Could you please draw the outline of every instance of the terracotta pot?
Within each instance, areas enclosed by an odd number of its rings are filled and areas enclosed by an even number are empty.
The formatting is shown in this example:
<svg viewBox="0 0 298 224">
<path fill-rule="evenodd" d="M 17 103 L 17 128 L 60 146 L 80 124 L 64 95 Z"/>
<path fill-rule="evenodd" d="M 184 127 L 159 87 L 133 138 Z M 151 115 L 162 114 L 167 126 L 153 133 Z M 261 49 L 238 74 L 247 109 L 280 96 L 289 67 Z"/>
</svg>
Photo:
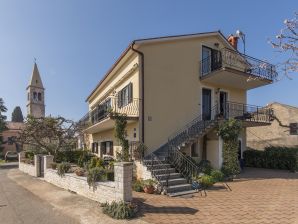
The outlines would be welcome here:
<svg viewBox="0 0 298 224">
<path fill-rule="evenodd" d="M 153 194 L 155 189 L 154 190 L 154 186 L 144 186 L 143 191 L 144 189 L 144 192 L 149 194 Z"/>
</svg>

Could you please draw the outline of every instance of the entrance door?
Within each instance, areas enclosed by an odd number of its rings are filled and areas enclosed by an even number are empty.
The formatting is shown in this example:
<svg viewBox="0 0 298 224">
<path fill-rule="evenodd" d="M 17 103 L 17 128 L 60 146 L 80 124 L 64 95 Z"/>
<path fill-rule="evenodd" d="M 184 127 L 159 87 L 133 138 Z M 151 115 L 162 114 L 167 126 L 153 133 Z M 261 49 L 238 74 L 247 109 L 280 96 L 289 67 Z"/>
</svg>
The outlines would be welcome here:
<svg viewBox="0 0 298 224">
<path fill-rule="evenodd" d="M 219 111 L 221 116 L 225 118 L 228 118 L 228 107 L 227 103 L 228 99 L 228 95 L 227 92 L 220 91 L 220 100 L 219 98 L 220 106 L 219 108 L 221 110 Z"/>
<path fill-rule="evenodd" d="M 202 115 L 203 120 L 210 120 L 211 118 L 211 91 L 212 90 L 208 89 L 203 88 L 202 91 Z"/>
</svg>

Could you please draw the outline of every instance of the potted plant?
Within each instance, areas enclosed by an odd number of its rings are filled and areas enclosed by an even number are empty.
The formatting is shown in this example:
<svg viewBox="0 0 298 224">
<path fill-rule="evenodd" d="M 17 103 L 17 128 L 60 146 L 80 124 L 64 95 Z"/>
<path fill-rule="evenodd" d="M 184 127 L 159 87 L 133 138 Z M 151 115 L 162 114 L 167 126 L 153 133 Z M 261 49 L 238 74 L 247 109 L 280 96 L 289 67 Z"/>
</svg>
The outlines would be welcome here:
<svg viewBox="0 0 298 224">
<path fill-rule="evenodd" d="M 75 170 L 75 174 L 78 176 L 84 176 L 85 172 L 86 171 L 82 168 L 78 168 Z"/>
<path fill-rule="evenodd" d="M 145 180 L 143 184 L 143 189 L 145 193 L 152 194 L 154 193 L 155 189 L 156 182 L 154 180 L 150 179 L 146 180 Z"/>
</svg>

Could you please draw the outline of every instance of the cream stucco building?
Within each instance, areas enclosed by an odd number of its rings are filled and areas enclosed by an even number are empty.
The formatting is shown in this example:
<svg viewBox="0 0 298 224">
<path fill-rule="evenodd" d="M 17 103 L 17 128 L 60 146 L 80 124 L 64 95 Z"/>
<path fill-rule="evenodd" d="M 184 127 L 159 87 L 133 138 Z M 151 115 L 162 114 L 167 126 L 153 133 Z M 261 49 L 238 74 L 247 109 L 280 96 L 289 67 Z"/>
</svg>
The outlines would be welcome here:
<svg viewBox="0 0 298 224">
<path fill-rule="evenodd" d="M 148 148 L 147 155 L 153 152 L 160 158 L 166 154 L 166 146 L 175 146 L 178 152 L 192 157 L 196 160 L 209 159 L 214 167 L 220 168 L 222 163 L 222 142 L 215 132 L 215 120 L 224 119 L 231 117 L 243 120 L 244 128 L 239 139 L 239 151 L 241 155 L 246 145 L 246 127 L 253 126 L 269 125 L 269 111 L 260 109 L 259 107 L 247 105 L 247 91 L 256 88 L 272 83 L 277 74 L 273 65 L 239 53 L 235 48 L 236 37 L 230 37 L 231 44 L 219 31 L 214 32 L 136 40 L 131 43 L 91 93 L 86 100 L 89 106 L 89 112 L 80 122 L 87 121 L 85 132 L 89 137 L 85 144 L 100 156 L 107 154 L 115 155 L 119 147 L 113 133 L 114 121 L 109 116 L 108 107 L 118 112 L 127 114 L 128 118 L 127 138 L 131 142 L 144 142 Z"/>
<path fill-rule="evenodd" d="M 271 126 L 266 126 L 261 128 L 253 127 L 247 128 L 247 146 L 254 149 L 262 150 L 266 147 L 275 146 L 294 147 L 298 147 L 298 108 L 293 106 L 288 105 L 276 102 L 274 102 L 267 105 L 266 108 L 271 108 L 274 112 L 274 118 L 275 118 L 272 122 Z"/>
</svg>

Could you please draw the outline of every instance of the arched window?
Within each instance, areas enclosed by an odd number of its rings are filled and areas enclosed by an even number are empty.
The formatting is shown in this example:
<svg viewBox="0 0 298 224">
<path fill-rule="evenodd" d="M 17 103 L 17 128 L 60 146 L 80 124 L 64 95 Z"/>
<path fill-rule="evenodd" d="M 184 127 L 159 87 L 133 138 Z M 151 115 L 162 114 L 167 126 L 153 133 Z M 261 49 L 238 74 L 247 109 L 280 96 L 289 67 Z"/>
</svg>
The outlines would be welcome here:
<svg viewBox="0 0 298 224">
<path fill-rule="evenodd" d="M 41 101 L 42 99 L 42 94 L 40 93 L 38 93 L 38 101 Z"/>
<path fill-rule="evenodd" d="M 33 100 L 37 101 L 37 92 L 33 92 Z"/>
</svg>

